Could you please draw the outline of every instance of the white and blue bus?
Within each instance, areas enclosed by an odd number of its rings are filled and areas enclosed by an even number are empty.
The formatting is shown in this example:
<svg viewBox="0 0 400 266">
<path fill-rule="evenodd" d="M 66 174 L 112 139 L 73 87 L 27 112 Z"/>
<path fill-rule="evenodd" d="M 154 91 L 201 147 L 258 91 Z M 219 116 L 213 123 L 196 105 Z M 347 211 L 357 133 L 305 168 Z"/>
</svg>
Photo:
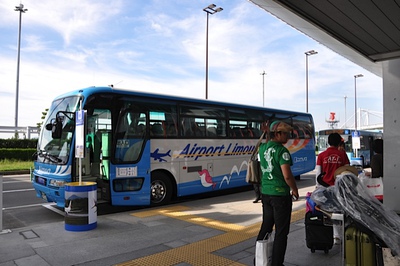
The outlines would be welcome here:
<svg viewBox="0 0 400 266">
<path fill-rule="evenodd" d="M 317 148 L 318 152 L 325 151 L 329 146 L 328 142 L 328 138 L 329 134 L 334 133 L 340 134 L 344 142 L 344 147 L 349 159 L 351 165 L 359 165 L 363 167 L 369 167 L 372 155 L 374 154 L 373 150 L 372 145 L 373 140 L 382 138 L 384 134 L 380 131 L 374 130 L 357 130 L 360 140 L 360 147 L 357 151 L 357 159 L 354 155 L 354 151 L 352 139 L 353 132 L 356 130 L 352 129 L 326 129 L 324 130 L 319 130 L 317 138 Z"/>
<path fill-rule="evenodd" d="M 112 205 L 164 205 L 173 198 L 249 185 L 245 180 L 248 160 L 265 126 L 268 121 L 282 120 L 291 125 L 294 129 L 286 146 L 292 154 L 294 164 L 292 170 L 296 177 L 315 169 L 315 142 L 313 118 L 310 114 L 227 103 L 154 94 L 117 89 L 109 87 L 90 87 L 61 95 L 52 102 L 40 133 L 32 178 L 33 183 L 37 196 L 64 208 L 64 187 L 68 182 L 86 181 L 97 182 L 98 200 L 108 201 Z M 78 159 L 75 155 L 75 115 L 78 110 L 84 110 L 86 114 L 86 125 L 82 142 L 86 141 L 83 158 Z"/>
</svg>

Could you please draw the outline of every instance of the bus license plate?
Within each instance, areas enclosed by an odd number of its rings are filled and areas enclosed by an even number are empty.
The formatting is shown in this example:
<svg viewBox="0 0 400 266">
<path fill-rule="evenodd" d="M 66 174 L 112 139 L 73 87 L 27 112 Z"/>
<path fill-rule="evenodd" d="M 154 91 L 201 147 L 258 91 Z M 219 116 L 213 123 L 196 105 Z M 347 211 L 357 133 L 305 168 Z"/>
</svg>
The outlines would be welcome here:
<svg viewBox="0 0 400 266">
<path fill-rule="evenodd" d="M 44 178 L 38 177 L 37 178 L 37 183 L 42 185 L 46 185 L 46 180 Z"/>
</svg>

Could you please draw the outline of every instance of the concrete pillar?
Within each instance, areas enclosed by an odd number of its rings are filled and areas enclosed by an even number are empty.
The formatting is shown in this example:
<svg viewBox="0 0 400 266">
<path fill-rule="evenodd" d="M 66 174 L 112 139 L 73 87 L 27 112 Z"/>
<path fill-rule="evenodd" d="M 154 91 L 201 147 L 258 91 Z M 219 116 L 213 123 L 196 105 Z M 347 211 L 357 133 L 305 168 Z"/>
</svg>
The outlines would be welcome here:
<svg viewBox="0 0 400 266">
<path fill-rule="evenodd" d="M 383 180 L 384 184 L 384 204 L 391 209 L 400 214 L 400 151 L 400 81 L 400 59 L 395 59 L 383 62 L 383 103 L 384 125 L 383 137 L 384 141 L 384 176 Z"/>
<path fill-rule="evenodd" d="M 2 185 L 3 180 L 3 176 L 0 175 L 0 233 L 3 229 L 3 183 Z"/>
</svg>

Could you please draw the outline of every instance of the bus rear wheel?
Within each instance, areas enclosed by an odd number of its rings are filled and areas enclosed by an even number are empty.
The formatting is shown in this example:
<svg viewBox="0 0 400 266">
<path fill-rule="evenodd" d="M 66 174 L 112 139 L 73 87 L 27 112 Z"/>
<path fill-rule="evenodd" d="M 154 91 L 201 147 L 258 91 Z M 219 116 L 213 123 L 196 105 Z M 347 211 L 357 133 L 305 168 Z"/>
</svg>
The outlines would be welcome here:
<svg viewBox="0 0 400 266">
<path fill-rule="evenodd" d="M 152 173 L 151 180 L 151 186 L 150 190 L 151 194 L 151 205 L 155 206 L 167 204 L 171 200 L 172 196 L 172 186 L 171 182 L 168 177 L 163 174 L 159 172 L 154 172 L 156 173 Z"/>
</svg>

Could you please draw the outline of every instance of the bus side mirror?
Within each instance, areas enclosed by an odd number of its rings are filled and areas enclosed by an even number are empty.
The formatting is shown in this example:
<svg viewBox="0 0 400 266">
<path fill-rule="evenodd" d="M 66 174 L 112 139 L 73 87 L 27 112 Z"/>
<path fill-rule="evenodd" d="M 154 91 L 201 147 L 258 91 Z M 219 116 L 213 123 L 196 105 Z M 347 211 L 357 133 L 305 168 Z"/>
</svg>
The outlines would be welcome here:
<svg viewBox="0 0 400 266">
<path fill-rule="evenodd" d="M 45 129 L 49 131 L 53 129 L 52 128 L 53 124 L 51 123 L 45 125 Z"/>
<path fill-rule="evenodd" d="M 60 139 L 62 134 L 62 119 L 58 117 L 56 119 L 52 119 L 51 122 L 51 123 L 45 125 L 46 130 L 52 131 L 52 138 L 55 139 Z"/>
<path fill-rule="evenodd" d="M 60 119 L 56 118 L 56 120 L 52 125 L 52 138 L 55 139 L 60 139 L 62 134 L 62 121 Z"/>
</svg>

